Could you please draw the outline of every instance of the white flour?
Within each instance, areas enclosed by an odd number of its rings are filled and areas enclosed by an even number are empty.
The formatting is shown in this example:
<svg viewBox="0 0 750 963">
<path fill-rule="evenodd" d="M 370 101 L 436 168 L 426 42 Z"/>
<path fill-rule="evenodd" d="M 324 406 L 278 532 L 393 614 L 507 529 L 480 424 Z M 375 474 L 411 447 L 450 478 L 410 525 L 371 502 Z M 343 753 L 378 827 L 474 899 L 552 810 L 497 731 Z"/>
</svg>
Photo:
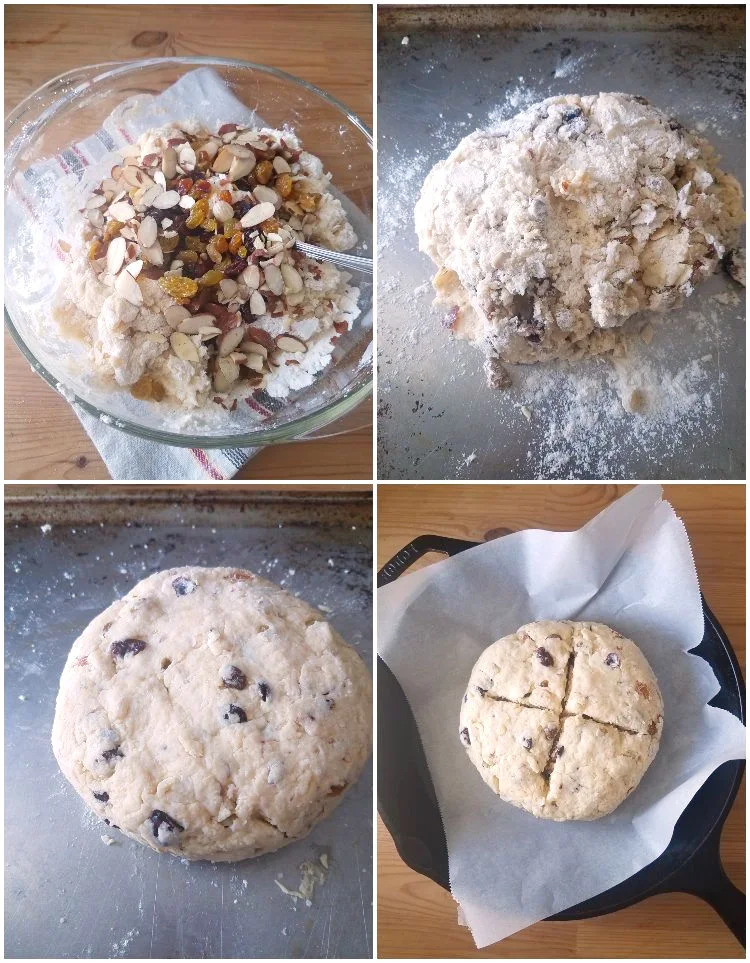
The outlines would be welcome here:
<svg viewBox="0 0 750 963">
<path fill-rule="evenodd" d="M 386 422 L 391 421 L 387 445 L 395 448 L 398 439 L 406 439 L 411 453 L 418 450 L 412 441 L 424 437 L 427 458 L 435 452 L 427 477 L 481 477 L 495 473 L 500 456 L 504 477 L 631 477 L 634 452 L 653 477 L 662 477 L 661 465 L 676 454 L 706 449 L 741 414 L 727 409 L 730 387 L 725 369 L 743 310 L 738 297 L 739 287 L 724 279 L 708 282 L 723 292 L 679 312 L 683 333 L 677 345 L 658 328 L 652 345 L 634 344 L 628 357 L 614 366 L 610 360 L 591 359 L 577 363 L 559 362 L 543 366 L 511 366 L 512 388 L 482 397 L 483 417 L 492 418 L 493 437 L 507 436 L 514 454 L 508 457 L 493 443 L 478 448 L 476 434 L 461 447 L 450 427 L 441 433 L 441 416 L 456 422 L 460 411 L 475 408 L 473 380 L 481 380 L 481 364 L 467 347 L 454 357 L 450 336 L 440 324 L 446 313 L 432 308 L 431 267 L 426 257 L 420 259 L 421 273 L 381 272 L 378 284 L 380 338 L 379 403 Z M 436 117 L 429 142 L 416 146 L 387 132 L 381 135 L 378 248 L 380 256 L 417 249 L 411 213 L 423 179 L 435 161 L 453 148 L 469 129 L 499 122 L 540 98 L 538 86 L 519 77 L 492 110 L 475 112 L 473 119 Z M 722 107 L 704 121 L 705 106 L 696 105 L 694 126 L 709 137 L 719 137 L 737 121 L 737 115 Z M 635 414 L 622 407 L 636 388 L 646 397 L 647 411 Z M 572 56 L 559 62 L 568 79 L 587 66 L 584 57 Z M 420 392 L 428 396 L 432 414 L 424 415 Z M 401 406 L 407 431 L 396 429 Z"/>
</svg>

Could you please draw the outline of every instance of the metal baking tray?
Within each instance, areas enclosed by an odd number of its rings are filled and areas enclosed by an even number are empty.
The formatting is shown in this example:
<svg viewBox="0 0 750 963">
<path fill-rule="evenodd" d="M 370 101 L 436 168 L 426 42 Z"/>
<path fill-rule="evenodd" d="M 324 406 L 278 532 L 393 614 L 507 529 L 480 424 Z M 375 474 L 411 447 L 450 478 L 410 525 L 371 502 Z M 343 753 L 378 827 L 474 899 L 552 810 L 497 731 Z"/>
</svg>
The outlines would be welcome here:
<svg viewBox="0 0 750 963">
<path fill-rule="evenodd" d="M 531 103 L 556 94 L 620 91 L 643 95 L 690 126 L 700 129 L 720 152 L 722 166 L 743 182 L 745 171 L 745 6 L 487 6 L 380 7 L 378 39 L 378 242 L 379 478 L 392 479 L 653 478 L 745 478 L 745 323 L 742 290 L 722 273 L 706 281 L 678 312 L 666 315 L 645 355 L 673 375 L 703 357 L 703 377 L 687 390 L 697 401 L 686 415 L 677 402 L 674 420 L 651 421 L 625 413 L 611 387 L 590 408 L 597 418 L 570 419 L 571 389 L 543 392 L 544 398 L 529 404 L 530 390 L 492 391 L 485 386 L 480 349 L 454 340 L 442 323 L 445 313 L 431 308 L 433 263 L 418 251 L 412 212 L 426 173 L 468 134 L 499 115 L 510 116 Z M 598 386 L 609 363 L 589 359 L 579 368 Z M 509 368 L 516 383 L 528 378 L 528 365 Z M 713 298 L 727 294 L 740 302 L 722 305 Z M 715 319 L 704 325 L 696 317 Z"/>
<path fill-rule="evenodd" d="M 5 596 L 5 754 L 6 958 L 368 958 L 372 956 L 372 772 L 369 766 L 333 815 L 306 838 L 273 854 L 236 864 L 189 863 L 154 852 L 120 835 L 91 814 L 59 771 L 49 744 L 58 680 L 72 642 L 95 615 L 148 574 L 167 567 L 189 564 L 245 566 L 327 611 L 338 632 L 372 665 L 372 508 L 370 492 L 338 493 L 260 492 L 256 489 L 138 489 L 122 486 L 50 486 L 18 494 L 6 487 Z M 275 880 L 294 891 L 301 881 L 300 864 L 328 853 L 330 868 L 325 884 L 316 888 L 310 907 L 283 894 Z M 104 845 L 102 833 L 117 839 L 115 845 Z"/>
<path fill-rule="evenodd" d="M 745 769 L 745 760 L 731 760 L 718 767 L 706 780 L 677 821 L 669 846 L 655 861 L 615 887 L 549 918 L 555 921 L 582 920 L 623 909 L 655 894 L 678 891 L 692 893 L 709 903 L 744 947 L 746 924 L 746 897 L 728 878 L 721 865 L 720 848 L 721 830 L 738 792 Z M 389 706 L 389 713 L 378 713 L 378 808 L 400 854 L 409 867 L 430 878 L 450 892 L 447 844 L 436 797 L 416 723 L 402 688 L 384 661 L 377 657 L 379 703 Z M 732 713 L 745 723 L 745 692 L 740 667 L 729 640 L 704 599 L 704 637 L 693 651 L 712 666 L 720 689 L 710 703 Z M 427 554 L 436 553 L 451 557 L 480 543 L 460 539 L 428 534 L 415 538 L 383 566 L 378 575 L 378 587 L 391 583 Z"/>
</svg>

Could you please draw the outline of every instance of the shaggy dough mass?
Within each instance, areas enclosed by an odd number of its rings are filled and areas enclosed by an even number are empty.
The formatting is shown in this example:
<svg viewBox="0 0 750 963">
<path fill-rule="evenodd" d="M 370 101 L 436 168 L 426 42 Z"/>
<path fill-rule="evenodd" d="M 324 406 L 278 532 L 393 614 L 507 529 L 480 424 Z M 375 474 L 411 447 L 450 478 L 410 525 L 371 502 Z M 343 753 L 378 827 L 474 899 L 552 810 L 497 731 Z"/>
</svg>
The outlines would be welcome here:
<svg viewBox="0 0 750 963">
<path fill-rule="evenodd" d="M 365 764 L 371 745 L 371 683 L 365 664 L 315 609 L 269 582 L 239 569 L 186 567 L 153 574 L 95 619 L 73 645 L 61 678 L 51 742 L 60 768 L 89 807 L 130 837 L 155 849 L 191 859 L 235 861 L 275 850 L 304 835 L 336 807 Z"/>
<path fill-rule="evenodd" d="M 437 164 L 426 178 L 414 215 L 420 248 L 440 267 L 433 281 L 440 302 L 450 307 L 455 334 L 478 343 L 485 352 L 488 379 L 497 386 L 499 362 L 534 362 L 622 350 L 623 339 L 632 332 L 631 316 L 645 310 L 661 312 L 678 306 L 700 279 L 710 276 L 735 242 L 742 219 L 742 191 L 736 179 L 718 168 L 716 154 L 708 142 L 639 97 L 618 93 L 601 93 L 594 96 L 567 95 L 546 99 L 491 129 L 477 131 L 465 138 L 447 159 Z"/>
<path fill-rule="evenodd" d="M 460 713 L 460 740 L 484 781 L 503 799 L 541 818 L 557 820 L 592 820 L 614 811 L 637 785 L 658 751 L 663 723 L 663 703 L 657 680 L 638 646 L 602 623 L 539 621 L 524 626 L 486 648 L 474 666 Z"/>
</svg>

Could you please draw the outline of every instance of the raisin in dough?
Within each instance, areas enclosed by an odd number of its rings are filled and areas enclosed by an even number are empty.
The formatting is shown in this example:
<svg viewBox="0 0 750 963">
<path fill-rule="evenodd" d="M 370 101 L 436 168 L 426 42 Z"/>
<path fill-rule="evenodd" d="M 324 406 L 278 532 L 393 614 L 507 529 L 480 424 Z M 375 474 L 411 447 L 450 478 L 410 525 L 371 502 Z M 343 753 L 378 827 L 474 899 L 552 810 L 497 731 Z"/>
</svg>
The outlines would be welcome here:
<svg viewBox="0 0 750 963">
<path fill-rule="evenodd" d="M 153 574 L 95 619 L 74 643 L 62 674 L 51 741 L 60 768 L 89 807 L 137 842 L 190 859 L 236 861 L 278 849 L 303 836 L 338 805 L 346 789 L 357 779 L 371 750 L 371 683 L 365 664 L 315 609 L 269 582 L 239 569 L 186 567 Z"/>
<path fill-rule="evenodd" d="M 621 355 L 626 338 L 646 322 L 636 314 L 645 310 L 661 312 L 677 307 L 699 281 L 713 273 L 724 255 L 730 257 L 742 222 L 742 192 L 737 180 L 717 167 L 717 155 L 708 142 L 641 98 L 619 93 L 551 97 L 490 129 L 477 131 L 465 138 L 447 159 L 437 164 L 426 178 L 414 215 L 420 247 L 440 267 L 433 281 L 440 302 L 451 308 L 455 333 L 480 345 L 485 353 L 485 371 L 492 387 L 505 386 L 501 362 L 526 363 L 610 352 Z"/>
<path fill-rule="evenodd" d="M 460 713 L 460 740 L 484 781 L 503 799 L 541 818 L 557 820 L 592 820 L 614 811 L 638 784 L 658 751 L 663 722 L 663 703 L 656 677 L 637 645 L 602 623 L 541 621 L 522 626 L 516 633 L 498 640 L 481 654 L 473 669 Z"/>
</svg>

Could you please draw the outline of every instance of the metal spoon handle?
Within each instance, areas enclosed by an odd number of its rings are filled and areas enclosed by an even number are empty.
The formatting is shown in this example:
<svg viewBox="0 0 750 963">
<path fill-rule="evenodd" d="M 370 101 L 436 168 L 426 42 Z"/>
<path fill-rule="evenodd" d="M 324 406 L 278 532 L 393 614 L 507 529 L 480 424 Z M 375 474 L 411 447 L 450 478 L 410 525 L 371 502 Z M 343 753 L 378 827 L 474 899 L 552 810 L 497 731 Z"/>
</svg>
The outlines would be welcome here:
<svg viewBox="0 0 750 963">
<path fill-rule="evenodd" d="M 295 247 L 303 254 L 315 260 L 333 263 L 340 267 L 373 275 L 373 260 L 369 258 L 333 251 L 304 242 L 297 241 Z"/>
</svg>

